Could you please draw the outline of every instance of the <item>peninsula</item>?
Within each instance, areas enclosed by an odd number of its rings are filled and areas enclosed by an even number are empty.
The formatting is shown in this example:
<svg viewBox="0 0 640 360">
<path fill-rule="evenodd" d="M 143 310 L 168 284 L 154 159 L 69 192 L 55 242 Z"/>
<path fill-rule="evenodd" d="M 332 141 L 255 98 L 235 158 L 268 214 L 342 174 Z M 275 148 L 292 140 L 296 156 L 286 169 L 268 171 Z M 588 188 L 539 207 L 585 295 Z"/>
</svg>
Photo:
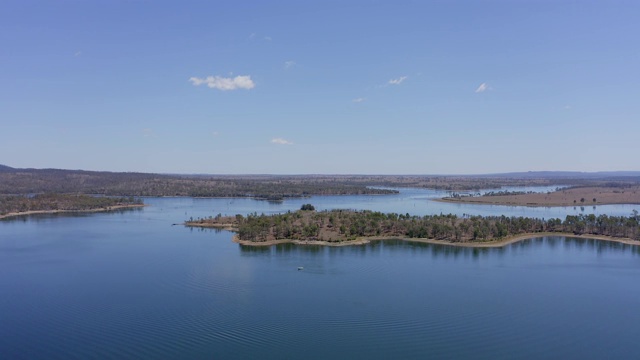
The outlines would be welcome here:
<svg viewBox="0 0 640 360">
<path fill-rule="evenodd" d="M 397 239 L 466 246 L 498 246 L 532 237 L 552 234 L 557 235 L 580 236 L 605 240 L 611 240 L 640 245 L 640 217 L 636 211 L 628 217 L 584 215 L 568 216 L 564 219 L 541 219 L 522 217 L 490 216 L 486 217 L 476 216 L 459 217 L 452 214 L 442 215 L 413 216 L 408 214 L 384 213 L 369 211 L 346 210 L 314 211 L 313 206 L 306 204 L 302 210 L 275 215 L 251 214 L 247 216 L 239 215 L 232 217 L 218 215 L 214 217 L 184 222 L 186 226 L 219 228 L 236 232 L 235 241 L 247 245 L 271 245 L 284 242 L 292 242 L 301 244 L 339 245 L 361 244 L 372 240 Z"/>
<path fill-rule="evenodd" d="M 578 187 L 559 189 L 555 191 L 546 193 L 532 193 L 501 191 L 488 193 L 481 196 L 467 196 L 456 194 L 441 199 L 438 201 L 478 204 L 503 205 L 516 206 L 541 206 L 545 207 L 568 206 L 591 206 L 611 204 L 640 204 L 640 186 L 636 184 L 616 184 L 615 186 L 611 185 Z"/>
<path fill-rule="evenodd" d="M 17 216 L 50 213 L 79 212 L 94 212 L 111 211 L 121 209 L 144 207 L 143 200 L 130 197 L 99 197 L 84 195 L 56 194 L 41 194 L 33 196 L 0 196 L 0 219 Z"/>
</svg>

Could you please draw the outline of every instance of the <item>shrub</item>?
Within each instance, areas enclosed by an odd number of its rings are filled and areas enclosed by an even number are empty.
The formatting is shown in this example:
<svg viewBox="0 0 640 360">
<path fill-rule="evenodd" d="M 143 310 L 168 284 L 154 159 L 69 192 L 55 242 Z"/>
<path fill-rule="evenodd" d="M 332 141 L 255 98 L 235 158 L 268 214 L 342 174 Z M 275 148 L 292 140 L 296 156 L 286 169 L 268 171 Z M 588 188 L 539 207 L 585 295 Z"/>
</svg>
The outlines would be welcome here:
<svg viewBox="0 0 640 360">
<path fill-rule="evenodd" d="M 314 211 L 315 209 L 315 207 L 311 204 L 304 204 L 301 206 L 301 210 L 306 211 Z"/>
</svg>

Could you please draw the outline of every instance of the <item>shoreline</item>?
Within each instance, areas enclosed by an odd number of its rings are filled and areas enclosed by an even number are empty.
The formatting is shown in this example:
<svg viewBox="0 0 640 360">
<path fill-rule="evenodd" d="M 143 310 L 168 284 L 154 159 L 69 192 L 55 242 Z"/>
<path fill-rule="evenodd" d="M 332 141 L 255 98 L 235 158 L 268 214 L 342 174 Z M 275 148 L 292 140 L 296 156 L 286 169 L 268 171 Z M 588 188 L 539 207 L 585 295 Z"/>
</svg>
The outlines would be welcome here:
<svg viewBox="0 0 640 360">
<path fill-rule="evenodd" d="M 640 205 L 640 203 L 634 202 L 599 202 L 595 204 L 591 203 L 587 204 L 549 203 L 551 204 L 531 203 L 503 202 L 496 201 L 480 200 L 475 201 L 471 200 L 462 200 L 451 198 L 436 198 L 432 199 L 429 199 L 437 202 L 479 205 L 492 205 L 496 206 L 523 207 L 539 208 L 543 207 L 546 208 L 569 207 L 585 207 L 609 205 Z"/>
<path fill-rule="evenodd" d="M 178 225 L 183 225 L 187 227 L 192 227 L 209 228 L 223 230 L 234 232 L 238 230 L 237 229 L 233 224 L 212 224 L 208 223 L 196 224 L 189 224 L 185 222 L 181 224 L 175 224 Z"/>
<path fill-rule="evenodd" d="M 577 235 L 572 233 L 550 232 L 541 232 L 539 233 L 528 233 L 516 235 L 497 240 L 492 240 L 480 242 L 453 242 L 446 240 L 439 240 L 427 238 L 406 238 L 393 236 L 360 237 L 350 241 L 336 242 L 286 239 L 257 242 L 246 240 L 240 240 L 237 234 L 233 234 L 232 241 L 241 245 L 250 246 L 271 246 L 281 244 L 289 243 L 297 245 L 309 245 L 338 247 L 343 246 L 362 245 L 370 243 L 373 241 L 400 240 L 407 242 L 413 242 L 426 243 L 436 245 L 443 245 L 472 248 L 498 248 L 515 243 L 539 237 L 556 236 L 614 242 L 630 245 L 640 246 L 640 241 L 627 238 L 619 238 L 601 235 Z"/>
<path fill-rule="evenodd" d="M 70 213 L 84 213 L 103 212 L 107 212 L 121 209 L 136 208 L 148 206 L 145 204 L 131 204 L 129 205 L 117 205 L 104 208 L 100 208 L 81 210 L 36 210 L 21 212 L 16 212 L 0 215 L 0 219 L 4 219 L 13 217 L 17 217 L 30 215 L 47 214 Z"/>
</svg>

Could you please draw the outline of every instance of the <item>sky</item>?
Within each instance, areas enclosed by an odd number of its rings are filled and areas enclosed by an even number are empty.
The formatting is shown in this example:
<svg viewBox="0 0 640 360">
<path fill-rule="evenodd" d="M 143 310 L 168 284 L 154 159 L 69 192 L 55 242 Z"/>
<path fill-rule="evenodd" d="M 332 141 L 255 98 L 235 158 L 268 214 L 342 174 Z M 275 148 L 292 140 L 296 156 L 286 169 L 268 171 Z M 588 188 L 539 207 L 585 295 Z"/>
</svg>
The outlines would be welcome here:
<svg viewBox="0 0 640 360">
<path fill-rule="evenodd" d="M 171 173 L 242 174 L 467 174 L 552 170 L 581 171 L 640 170 L 640 1 L 537 0 L 431 1 L 291 1 L 3 0 L 0 4 L 0 164 L 21 168 L 50 168 Z"/>
</svg>

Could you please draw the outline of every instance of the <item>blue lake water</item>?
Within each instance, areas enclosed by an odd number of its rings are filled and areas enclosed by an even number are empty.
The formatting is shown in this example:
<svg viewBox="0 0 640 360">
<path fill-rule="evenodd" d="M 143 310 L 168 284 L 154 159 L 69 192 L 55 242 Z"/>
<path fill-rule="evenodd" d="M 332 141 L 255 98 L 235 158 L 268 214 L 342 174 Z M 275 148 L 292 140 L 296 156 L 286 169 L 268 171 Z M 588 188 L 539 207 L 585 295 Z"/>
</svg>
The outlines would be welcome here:
<svg viewBox="0 0 640 360">
<path fill-rule="evenodd" d="M 285 245 L 265 248 L 245 247 L 231 242 L 231 232 L 171 226 L 191 217 L 241 213 L 271 213 L 298 209 L 302 203 L 313 203 L 318 209 L 347 208 L 416 214 L 441 213 L 559 217 L 581 212 L 580 208 L 524 208 L 450 204 L 430 201 L 442 192 L 408 189 L 398 195 L 317 197 L 274 203 L 244 199 L 146 198 L 148 206 L 142 210 L 82 215 L 43 215 L 0 221 L 0 359 L 172 358 L 261 359 L 304 358 L 387 358 L 565 359 L 640 358 L 640 313 L 634 308 L 640 299 L 640 247 L 600 241 L 558 237 L 537 238 L 495 249 L 476 249 L 392 241 L 340 248 Z M 583 210 L 587 212 L 629 215 L 634 207 L 617 205 Z"/>
</svg>

